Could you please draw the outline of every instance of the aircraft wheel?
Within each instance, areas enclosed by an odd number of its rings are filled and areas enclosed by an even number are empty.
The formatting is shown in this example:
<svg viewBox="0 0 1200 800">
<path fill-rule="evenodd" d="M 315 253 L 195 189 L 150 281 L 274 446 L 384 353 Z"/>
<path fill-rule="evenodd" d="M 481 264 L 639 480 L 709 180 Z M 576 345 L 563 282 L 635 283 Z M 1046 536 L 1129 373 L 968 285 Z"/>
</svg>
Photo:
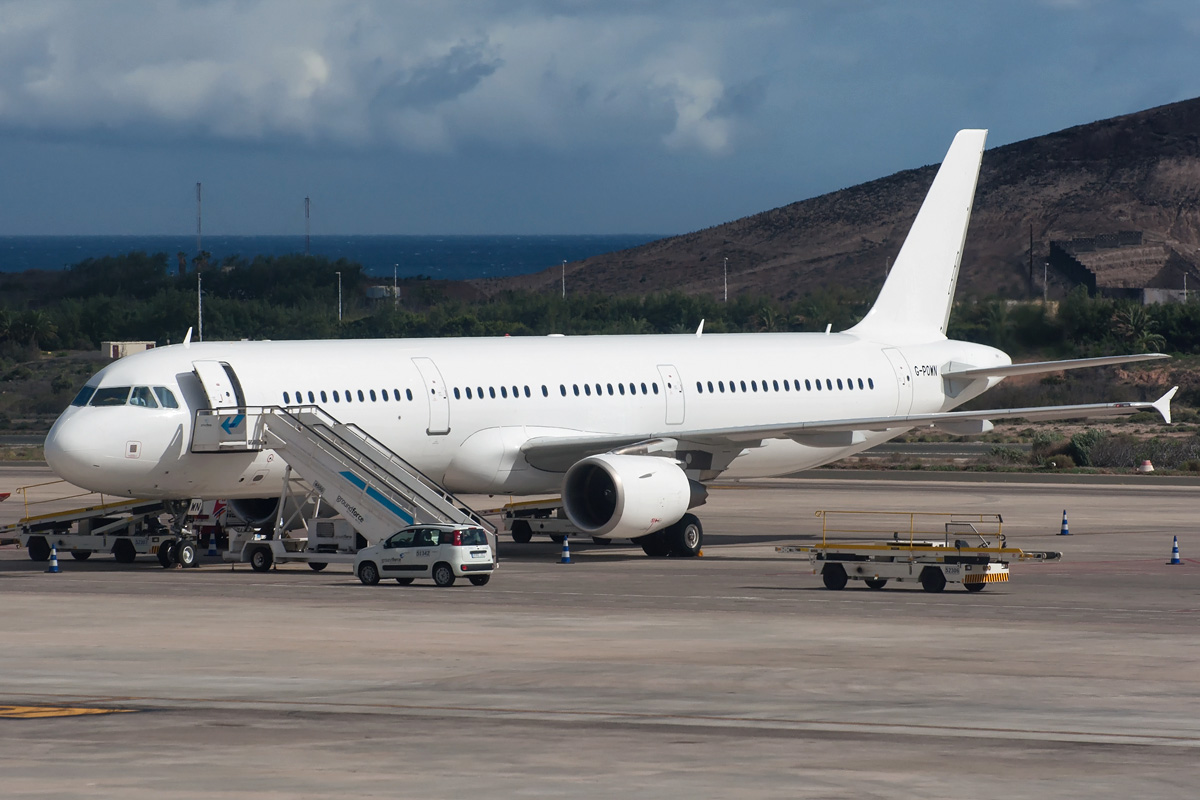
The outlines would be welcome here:
<svg viewBox="0 0 1200 800">
<path fill-rule="evenodd" d="M 132 563 L 136 560 L 137 553 L 135 548 L 131 541 L 127 539 L 119 539 L 113 544 L 112 553 L 115 559 L 119 563 Z"/>
<path fill-rule="evenodd" d="M 84 561 L 91 557 L 92 551 L 88 550 L 71 550 L 71 555 L 75 560 Z"/>
<path fill-rule="evenodd" d="M 468 577 L 471 583 L 476 586 L 485 586 L 489 581 L 491 576 L 486 574 L 484 575 L 475 575 Z"/>
<path fill-rule="evenodd" d="M 887 579 L 865 579 L 864 582 L 868 588 L 875 590 L 882 589 L 887 583 Z"/>
<path fill-rule="evenodd" d="M 440 562 L 434 566 L 432 574 L 435 584 L 440 587 L 452 587 L 456 580 L 453 570 L 450 565 L 444 562 Z"/>
<path fill-rule="evenodd" d="M 176 556 L 175 551 L 175 543 L 172 541 L 163 541 L 159 546 L 156 555 L 160 565 L 164 568 L 169 568 L 174 564 Z"/>
<path fill-rule="evenodd" d="M 315 572 L 319 572 L 323 570 L 327 567 L 327 562 L 308 562 L 309 568 Z"/>
<path fill-rule="evenodd" d="M 35 537 L 29 539 L 27 544 L 29 557 L 32 561 L 39 562 L 43 562 L 49 559 L 51 550 L 50 546 L 45 538 L 41 537 Z"/>
<path fill-rule="evenodd" d="M 364 561 L 359 567 L 358 572 L 358 576 L 360 580 L 364 585 L 373 586 L 378 584 L 380 580 L 380 576 L 379 569 L 374 562 Z"/>
<path fill-rule="evenodd" d="M 975 583 L 963 584 L 966 590 L 973 593 L 977 593 L 982 591 L 985 587 L 986 583 L 981 582 L 979 583 Z"/>
<path fill-rule="evenodd" d="M 692 514 L 685 514 L 682 518 L 663 532 L 671 555 L 679 557 L 694 557 L 698 555 L 701 549 L 703 540 L 703 533 L 701 524 L 698 518 Z"/>
<path fill-rule="evenodd" d="M 188 568 L 198 567 L 198 553 L 194 542 L 185 539 L 177 542 L 174 546 L 176 559 L 181 567 Z"/>
<path fill-rule="evenodd" d="M 250 559 L 250 564 L 252 569 L 257 572 L 265 572 L 269 571 L 273 563 L 273 555 L 270 549 L 266 547 L 257 547 L 251 552 Z"/>
<path fill-rule="evenodd" d="M 517 520 L 512 523 L 510 532 L 514 542 L 524 544 L 530 542 L 532 538 L 532 530 L 530 525 L 527 521 L 521 520 Z"/>
<path fill-rule="evenodd" d="M 823 583 L 826 588 L 832 590 L 839 590 L 844 589 L 848 581 L 848 577 L 842 564 L 826 564 L 822 571 Z"/>
<path fill-rule="evenodd" d="M 654 557 L 664 557 L 668 555 L 670 551 L 670 546 L 665 537 L 662 531 L 660 531 L 640 537 L 634 540 L 640 545 L 647 556 Z"/>
<path fill-rule="evenodd" d="M 932 567 L 928 567 L 921 573 L 920 580 L 923 589 L 927 592 L 935 593 L 943 591 L 946 585 L 946 580 L 944 575 L 940 569 Z"/>
</svg>

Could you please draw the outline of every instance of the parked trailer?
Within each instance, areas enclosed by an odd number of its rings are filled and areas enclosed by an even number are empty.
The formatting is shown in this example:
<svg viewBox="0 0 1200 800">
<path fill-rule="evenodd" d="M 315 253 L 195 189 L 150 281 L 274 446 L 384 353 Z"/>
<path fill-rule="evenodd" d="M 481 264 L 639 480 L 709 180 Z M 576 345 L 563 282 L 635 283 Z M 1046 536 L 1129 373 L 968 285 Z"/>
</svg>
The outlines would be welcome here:
<svg viewBox="0 0 1200 800">
<path fill-rule="evenodd" d="M 871 512 L 838 510 L 815 512 L 823 521 L 822 542 L 815 546 L 779 546 L 775 551 L 786 554 L 800 554 L 809 556 L 813 574 L 821 575 L 826 589 L 843 590 L 850 580 L 862 580 L 869 589 L 881 589 L 890 581 L 917 581 L 926 592 L 941 592 L 950 584 L 960 584 L 970 592 L 981 592 L 988 584 L 1009 581 L 1009 564 L 1014 561 L 1039 562 L 1058 560 L 1062 554 L 1054 551 L 1026 551 L 1008 546 L 1002 531 L 1002 515 L 922 512 Z M 890 540 L 830 542 L 829 534 L 848 536 L 878 535 L 891 532 Z M 940 538 L 916 538 L 939 532 Z M 930 529 L 940 522 L 941 531 Z"/>
<path fill-rule="evenodd" d="M 560 543 L 568 536 L 578 536 L 583 534 L 567 517 L 560 498 L 544 499 L 509 503 L 501 508 L 487 510 L 480 513 L 489 514 L 499 514 L 502 527 L 508 530 L 514 542 L 521 544 L 530 542 L 535 534 L 546 534 L 556 543 Z M 597 544 L 609 544 L 612 540 L 602 537 L 592 537 Z"/>
</svg>

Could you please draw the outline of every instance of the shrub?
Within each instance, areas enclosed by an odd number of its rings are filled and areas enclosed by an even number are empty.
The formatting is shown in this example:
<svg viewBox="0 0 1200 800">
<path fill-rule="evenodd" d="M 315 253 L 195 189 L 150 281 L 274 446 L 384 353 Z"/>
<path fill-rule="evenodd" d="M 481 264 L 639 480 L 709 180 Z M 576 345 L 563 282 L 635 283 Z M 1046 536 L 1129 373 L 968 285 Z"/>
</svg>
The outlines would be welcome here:
<svg viewBox="0 0 1200 800">
<path fill-rule="evenodd" d="M 1076 467 L 1075 461 L 1067 453 L 1061 453 L 1048 458 L 1045 463 L 1046 467 L 1057 469 L 1072 469 Z"/>
</svg>

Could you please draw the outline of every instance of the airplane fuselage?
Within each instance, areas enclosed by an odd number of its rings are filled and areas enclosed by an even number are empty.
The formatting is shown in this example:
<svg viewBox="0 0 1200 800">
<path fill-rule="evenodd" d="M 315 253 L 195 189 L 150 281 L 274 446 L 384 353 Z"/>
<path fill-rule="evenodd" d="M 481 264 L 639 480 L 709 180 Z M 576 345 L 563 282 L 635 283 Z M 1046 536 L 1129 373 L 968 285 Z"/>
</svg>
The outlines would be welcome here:
<svg viewBox="0 0 1200 800">
<path fill-rule="evenodd" d="M 658 436 L 723 427 L 938 412 L 954 408 L 990 386 L 987 380 L 976 381 L 950 397 L 941 374 L 950 364 L 988 366 L 1010 362 L 1006 354 L 986 346 L 950 340 L 894 348 L 849 334 L 734 334 L 190 343 L 156 349 L 116 361 L 89 380 L 88 387 L 163 387 L 178 397 L 178 409 L 158 403 L 104 407 L 73 405 L 58 419 L 47 441 L 47 459 L 60 476 L 85 488 L 120 495 L 162 498 L 273 496 L 281 490 L 285 463 L 274 452 L 192 453 L 190 447 L 195 412 L 215 405 L 199 364 L 222 365 L 236 379 L 226 406 L 318 405 L 342 422 L 355 423 L 452 491 L 495 494 L 557 493 L 563 474 L 527 463 L 520 446 L 531 438 L 648 432 Z M 821 436 L 762 440 L 738 452 L 723 473 L 726 477 L 774 476 L 826 464 L 900 434 L 905 428 L 867 432 L 851 441 Z M 692 477 L 705 478 L 704 465 L 695 465 Z"/>
</svg>

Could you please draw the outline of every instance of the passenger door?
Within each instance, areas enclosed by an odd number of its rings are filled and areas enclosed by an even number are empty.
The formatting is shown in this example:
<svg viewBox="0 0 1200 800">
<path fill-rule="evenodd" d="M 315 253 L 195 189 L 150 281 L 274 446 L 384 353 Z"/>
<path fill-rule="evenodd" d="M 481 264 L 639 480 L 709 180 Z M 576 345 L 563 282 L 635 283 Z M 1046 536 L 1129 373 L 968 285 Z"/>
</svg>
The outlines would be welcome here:
<svg viewBox="0 0 1200 800">
<path fill-rule="evenodd" d="M 685 413 L 685 405 L 682 381 L 680 379 L 678 371 L 673 365 L 659 365 L 658 369 L 662 382 L 662 389 L 665 396 L 666 408 L 666 415 L 665 422 L 669 425 L 678 425 L 684 423 Z"/>
<path fill-rule="evenodd" d="M 449 433 L 449 409 L 448 396 L 444 382 L 436 365 L 430 358 L 418 357 L 411 359 L 422 377 L 425 387 L 425 395 L 429 405 L 429 421 L 427 429 L 427 435 L 444 435 Z"/>
<path fill-rule="evenodd" d="M 394 534 L 384 541 L 383 548 L 380 558 L 380 567 L 381 575 L 385 577 L 405 577 L 418 573 L 424 569 L 414 558 L 414 544 L 419 529 L 407 529 Z"/>
</svg>

